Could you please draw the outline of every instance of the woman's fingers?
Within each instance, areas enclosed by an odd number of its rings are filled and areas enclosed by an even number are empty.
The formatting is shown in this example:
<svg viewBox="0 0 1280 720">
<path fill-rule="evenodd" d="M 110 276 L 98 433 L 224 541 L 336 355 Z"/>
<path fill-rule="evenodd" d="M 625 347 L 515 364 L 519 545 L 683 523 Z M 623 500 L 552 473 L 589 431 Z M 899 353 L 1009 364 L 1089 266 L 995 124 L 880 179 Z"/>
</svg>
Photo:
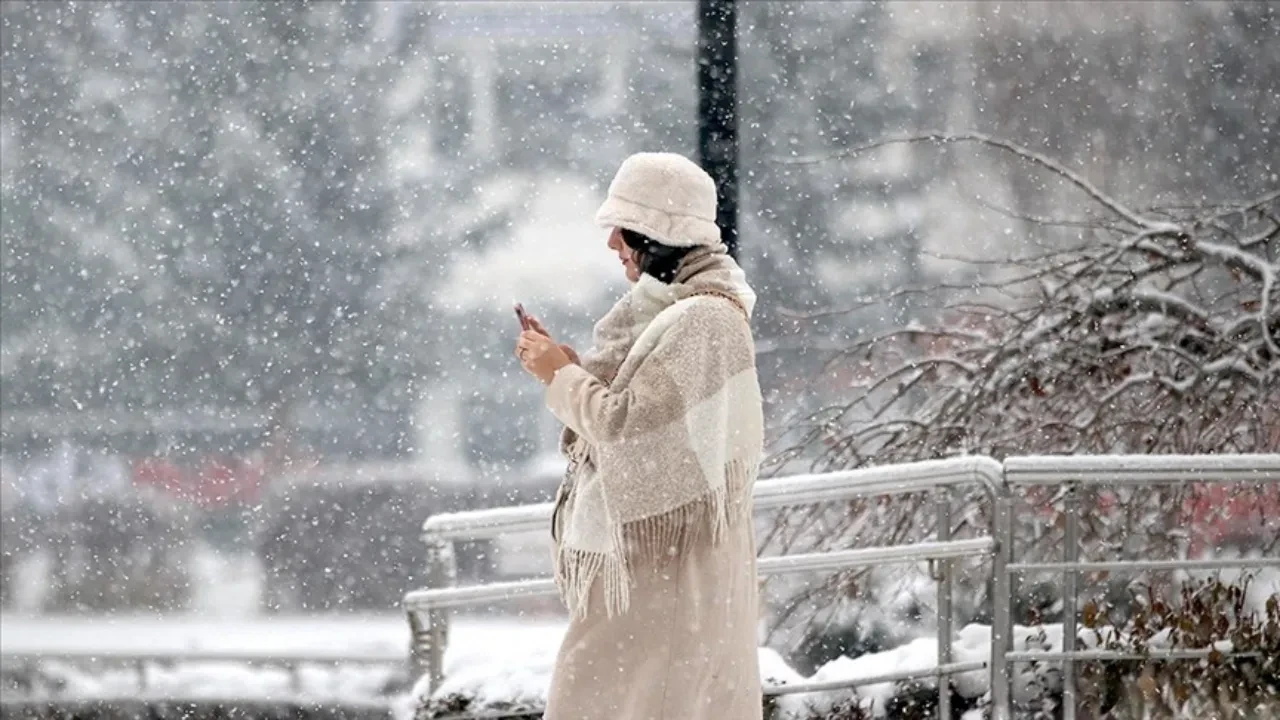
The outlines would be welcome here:
<svg viewBox="0 0 1280 720">
<path fill-rule="evenodd" d="M 531 329 L 521 332 L 516 344 L 516 354 L 523 368 L 544 383 L 549 383 L 560 368 L 573 362 L 571 356 L 576 354 L 570 349 L 556 345 L 549 337 Z"/>
<path fill-rule="evenodd" d="M 531 349 L 540 348 L 544 348 L 552 344 L 551 340 L 545 335 L 534 330 L 526 330 L 521 333 L 518 344 L 522 343 Z"/>
<path fill-rule="evenodd" d="M 516 356 L 524 362 L 538 358 L 553 344 L 548 337 L 533 330 L 527 330 L 522 332 L 516 343 Z"/>
<path fill-rule="evenodd" d="M 527 317 L 530 329 L 538 333 L 550 338 L 550 334 L 540 320 L 531 315 Z"/>
</svg>

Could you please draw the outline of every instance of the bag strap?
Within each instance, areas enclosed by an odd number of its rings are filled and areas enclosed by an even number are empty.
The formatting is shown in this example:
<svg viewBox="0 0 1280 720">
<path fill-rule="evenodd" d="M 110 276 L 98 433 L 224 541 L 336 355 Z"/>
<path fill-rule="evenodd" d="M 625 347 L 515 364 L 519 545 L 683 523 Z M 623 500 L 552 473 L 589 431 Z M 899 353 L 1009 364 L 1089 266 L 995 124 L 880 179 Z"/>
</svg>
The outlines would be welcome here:
<svg viewBox="0 0 1280 720">
<path fill-rule="evenodd" d="M 729 293 L 716 290 L 707 289 L 694 292 L 689 295 L 689 297 L 704 296 L 718 297 L 729 301 L 737 308 L 744 318 L 749 322 L 749 315 L 745 306 L 739 298 Z"/>
</svg>

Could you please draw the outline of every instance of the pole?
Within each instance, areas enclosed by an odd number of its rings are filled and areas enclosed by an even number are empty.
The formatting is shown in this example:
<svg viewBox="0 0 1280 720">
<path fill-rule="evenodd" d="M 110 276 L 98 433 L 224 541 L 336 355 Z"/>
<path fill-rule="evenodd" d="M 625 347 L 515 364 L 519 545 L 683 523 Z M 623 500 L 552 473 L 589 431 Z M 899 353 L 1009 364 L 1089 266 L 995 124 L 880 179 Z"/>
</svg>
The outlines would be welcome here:
<svg viewBox="0 0 1280 720">
<path fill-rule="evenodd" d="M 698 0 L 698 83 L 699 153 L 701 164 L 716 182 L 719 198 L 717 221 L 730 254 L 737 258 L 738 242 L 737 230 L 738 200 L 737 162 L 738 156 L 736 83 L 737 77 L 736 28 L 736 10 L 734 0 Z"/>
</svg>

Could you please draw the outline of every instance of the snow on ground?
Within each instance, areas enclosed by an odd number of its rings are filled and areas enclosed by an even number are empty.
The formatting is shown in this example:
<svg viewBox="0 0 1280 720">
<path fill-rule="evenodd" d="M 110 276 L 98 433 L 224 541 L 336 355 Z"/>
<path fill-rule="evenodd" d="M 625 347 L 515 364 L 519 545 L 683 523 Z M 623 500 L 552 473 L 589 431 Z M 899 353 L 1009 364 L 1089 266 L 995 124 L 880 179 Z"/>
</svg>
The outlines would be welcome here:
<svg viewBox="0 0 1280 720">
<path fill-rule="evenodd" d="M 74 652 L 180 654 L 184 652 L 223 652 L 268 657 L 274 654 L 342 653 L 388 658 L 384 663 L 303 664 L 295 675 L 286 668 L 227 662 L 183 662 L 168 666 L 148 663 L 145 688 L 134 667 L 85 667 L 58 660 L 41 660 L 41 677 L 33 694 L 83 698 L 124 697 L 200 698 L 220 697 L 388 702 L 388 692 L 404 691 L 410 638 L 407 623 L 402 615 L 366 615 L 223 617 L 194 615 L 172 616 L 41 616 L 0 613 L 0 655 Z M 445 669 L 448 676 L 464 678 L 477 667 L 493 668 L 497 657 L 538 670 L 524 680 L 531 686 L 549 675 L 549 661 L 538 661 L 536 651 L 553 653 L 565 628 L 562 620 L 539 618 L 458 616 L 451 627 Z M 6 671 L 15 669 L 6 657 Z M 512 688 L 506 680 L 500 687 Z"/>
<path fill-rule="evenodd" d="M 263 616 L 252 613 L 252 603 L 228 602 L 247 595 L 248 581 L 238 586 L 233 581 L 200 602 L 203 612 L 167 616 L 145 615 L 83 616 L 0 613 L 0 653 L 7 655 L 70 652 L 141 652 L 165 655 L 204 652 L 260 656 L 352 653 L 378 662 L 303 665 L 295 672 L 266 664 L 191 662 L 147 665 L 145 685 L 140 683 L 136 667 L 77 667 L 64 661 L 44 660 L 35 692 L 78 697 L 221 697 L 361 701 L 412 705 L 422 688 L 406 695 L 409 634 L 404 616 L 397 613 L 308 616 Z M 436 699 L 455 694 L 473 699 L 477 707 L 508 704 L 542 707 L 565 621 L 560 617 L 459 615 L 451 626 L 443 686 L 434 694 Z M 794 685 L 803 681 L 850 681 L 910 670 L 929 670 L 937 664 L 935 638 L 923 637 L 888 651 L 832 661 L 805 679 L 772 649 L 760 649 L 761 677 L 766 686 Z M 955 662 L 988 661 L 991 632 L 989 625 L 967 625 L 958 632 L 952 647 Z M 849 698 L 851 690 L 781 696 L 777 705 L 789 717 L 799 717 Z M 1015 649 L 1061 649 L 1061 625 L 1036 628 L 1015 627 Z M 988 692 L 987 670 L 978 670 L 952 676 L 960 695 L 974 699 Z M 859 687 L 858 694 L 880 718 L 893 691 L 893 682 Z M 1280 590 L 1278 573 L 1262 573 L 1251 586 L 1251 599 L 1260 604 Z M 1029 695 L 1030 669 L 1023 665 L 1014 688 L 1015 698 Z M 226 579 L 241 575 L 222 566 L 215 573 Z M 1096 637 L 1082 631 L 1082 647 L 1093 646 Z M 1041 677 L 1038 682 L 1054 684 L 1057 677 Z"/>
<path fill-rule="evenodd" d="M 921 638 L 899 647 L 887 651 L 862 655 L 856 658 L 840 657 L 826 664 L 817 671 L 812 679 L 817 681 L 854 680 L 884 675 L 889 673 L 926 671 L 937 666 L 937 644 L 935 638 Z M 793 715 L 800 716 L 807 706 L 828 707 L 850 696 L 847 690 L 822 693 L 807 693 L 785 696 L 779 700 L 778 707 Z M 881 714 L 894 693 L 894 681 L 860 687 L 856 690 L 859 696 L 870 702 L 873 713 Z"/>
<path fill-rule="evenodd" d="M 192 614 L 226 617 L 242 617 L 257 614 L 260 602 L 263 572 L 260 561 L 249 552 L 218 552 L 202 543 L 194 543 L 185 569 L 189 576 Z M 15 565 L 14 597 L 12 607 L 15 612 L 33 614 L 46 603 L 49 590 L 52 559 L 48 550 L 22 555 Z"/>
<path fill-rule="evenodd" d="M 409 637 L 407 622 L 401 615 L 244 617 L 228 618 L 191 615 L 176 616 L 138 615 L 97 616 L 33 615 L 22 616 L 5 613 L 0 615 L 0 653 L 15 653 L 122 650 L 165 654 L 187 651 L 213 651 L 254 653 L 323 651 L 329 653 L 341 648 L 364 653 L 383 652 L 407 656 Z M 462 617 L 457 627 L 461 644 L 472 624 Z"/>
<path fill-rule="evenodd" d="M 242 651 L 256 654 L 351 651 L 369 655 L 380 654 L 407 659 L 410 639 L 407 623 L 403 615 L 266 616 L 230 619 L 195 616 L 76 616 L 56 615 L 26 616 L 0 612 L 0 654 L 19 653 L 126 650 L 176 654 L 185 651 Z M 450 629 L 450 644 L 446 660 L 447 671 L 475 662 L 478 658 L 513 655 L 512 647 L 534 648 L 557 644 L 564 631 L 564 620 L 549 618 L 462 616 L 455 617 Z"/>
<path fill-rule="evenodd" d="M 495 637 L 501 638 L 500 653 L 492 653 L 494 646 L 487 643 L 454 652 L 452 641 L 444 682 L 431 696 L 440 701 L 454 695 L 471 699 L 475 710 L 503 706 L 544 707 L 560 632 L 527 632 L 518 637 L 496 630 Z M 937 666 L 936 638 L 921 638 L 900 647 L 855 658 L 839 658 L 818 669 L 810 681 L 855 681 L 897 672 L 927 671 Z M 783 695 L 776 704 L 784 717 L 801 718 L 825 710 L 850 697 L 853 691 L 843 690 Z M 988 661 L 990 651 L 991 628 L 983 625 L 967 625 L 959 632 L 953 645 L 953 662 Z M 794 685 L 807 679 L 790 667 L 776 651 L 763 647 L 760 651 L 761 679 L 767 686 Z M 1015 627 L 1015 647 L 1022 649 L 1061 650 L 1062 626 L 1058 625 L 1031 628 Z M 896 683 L 888 682 L 859 687 L 856 693 L 865 700 L 875 716 L 883 718 Z M 989 685 L 986 669 L 953 675 L 956 690 L 965 697 L 976 698 L 986 694 Z M 1015 697 L 1028 697 L 1030 676 L 1021 677 L 1014 690 Z M 413 692 L 419 699 L 425 692 L 425 684 L 420 682 Z M 922 679 L 922 684 L 933 685 L 933 679 Z"/>
<path fill-rule="evenodd" d="M 64 661 L 45 660 L 35 694 L 81 697 L 221 697 L 361 701 L 412 705 L 425 689 L 420 683 L 406 699 L 409 632 L 401 615 L 365 615 L 220 617 L 207 615 L 159 616 L 38 616 L 0 613 L 0 653 L 116 652 L 125 651 L 180 655 L 185 652 L 242 653 L 266 658 L 274 654 L 349 653 L 386 660 L 375 663 L 303 664 L 296 673 L 279 666 L 186 661 L 171 665 L 148 664 L 145 684 L 140 683 L 136 667 L 80 669 Z M 446 680 L 433 696 L 438 699 L 454 695 L 470 698 L 477 709 L 501 705 L 543 707 L 565 620 L 557 618 L 460 615 L 453 620 L 445 662 Z M 817 681 L 856 680 L 909 670 L 922 671 L 936 667 L 936 640 L 924 637 L 889 651 L 831 661 L 810 678 Z M 960 630 L 953 645 L 955 662 L 987 661 L 991 634 L 989 626 L 969 625 Z M 777 704 L 788 717 L 799 717 L 849 698 L 851 690 L 785 695 Z M 794 685 L 805 680 L 774 649 L 760 649 L 761 677 L 766 686 Z M 1015 628 L 1015 647 L 1051 650 L 1061 648 L 1061 627 Z M 986 670 L 955 675 L 956 688 L 965 697 L 979 697 L 988 690 Z M 895 684 L 881 683 L 857 690 L 877 716 L 882 716 Z M 1027 677 L 1015 689 L 1015 697 L 1026 692 Z"/>
<path fill-rule="evenodd" d="M 822 682 L 863 680 L 896 673 L 929 671 L 937 667 L 937 640 L 933 636 L 917 639 L 896 648 L 855 658 L 840 657 L 824 665 L 809 680 Z M 776 704 L 784 717 L 794 718 L 809 717 L 816 711 L 823 712 L 840 702 L 848 699 L 854 691 L 846 689 L 823 692 L 783 695 Z M 990 661 L 991 627 L 971 623 L 960 630 L 952 644 L 952 662 L 961 663 Z M 1014 646 L 1021 649 L 1060 650 L 1062 643 L 1062 625 L 1048 625 L 1032 628 L 1017 626 L 1014 631 Z M 888 702 L 893 698 L 895 681 L 858 686 L 855 691 L 875 717 L 885 717 Z M 983 669 L 952 675 L 952 681 L 958 693 L 965 698 L 977 698 L 987 693 L 989 686 L 988 670 Z M 1019 677 L 1014 689 L 1015 698 L 1029 695 L 1029 677 Z M 936 684 L 934 678 L 923 678 L 917 682 L 930 687 Z"/>
<path fill-rule="evenodd" d="M 761 648 L 759 652 L 760 671 L 762 683 L 769 686 L 786 685 L 793 685 L 805 679 L 800 673 L 793 669 L 777 651 L 770 648 Z"/>
<path fill-rule="evenodd" d="M 61 661 L 43 661 L 47 693 L 79 697 L 224 697 L 360 701 L 387 701 L 406 665 L 409 637 L 407 624 L 401 615 L 237 617 L 201 615 L 166 616 L 134 615 L 94 617 L 5 614 L 0 615 L 0 654 L 127 651 L 172 654 L 201 651 L 259 655 L 350 652 L 367 656 L 385 655 L 390 662 L 379 664 L 304 665 L 296 675 L 281 667 L 255 667 L 242 663 L 184 662 L 171 666 L 149 665 L 144 688 L 135 668 L 99 668 L 90 673 Z M 473 699 L 480 708 L 504 703 L 542 707 L 564 626 L 562 618 L 463 616 L 454 619 L 445 660 L 445 681 L 435 694 L 437 698 L 458 694 Z M 927 669 L 937 661 L 933 639 L 923 639 L 883 653 L 833 661 L 813 676 L 817 680 L 852 679 L 908 669 Z M 792 685 L 804 680 L 775 650 L 760 649 L 761 677 L 768 685 Z M 990 628 L 970 625 L 960 632 L 954 647 L 957 661 L 986 659 Z M 796 709 L 832 703 L 848 696 L 848 691 L 785 696 L 779 706 Z M 984 673 L 976 672 L 956 677 L 960 691 L 968 696 L 978 696 L 987 690 Z M 887 683 L 862 690 L 881 710 L 893 687 Z M 1047 630 L 1050 645 L 1060 644 L 1060 631 Z M 1019 629 L 1019 639 L 1033 634 Z"/>
<path fill-rule="evenodd" d="M 541 632 L 526 632 L 519 636 L 496 629 L 491 630 L 491 641 L 465 645 L 454 641 L 452 633 L 445 661 L 445 680 L 433 695 L 436 699 L 460 694 L 481 707 L 508 704 L 519 706 L 544 707 L 556 654 L 564 627 L 554 627 Z M 413 691 L 415 698 L 421 698 L 426 692 L 426 684 L 420 681 Z"/>
<path fill-rule="evenodd" d="M 105 617 L 8 615 L 0 613 L 0 653 L 117 652 L 122 650 L 166 654 L 201 651 L 260 655 L 348 652 L 386 659 L 376 663 L 304 664 L 295 672 L 280 666 L 185 661 L 171 665 L 147 664 L 145 683 L 140 683 L 136 667 L 82 668 L 60 660 L 42 660 L 40 677 L 28 695 L 88 698 L 119 697 L 189 698 L 234 697 L 243 699 L 372 702 L 390 706 L 398 717 L 409 717 L 426 690 L 421 680 L 410 692 L 407 673 L 408 628 L 400 615 L 350 615 L 229 618 L 193 615 L 161 617 L 140 615 Z M 470 699 L 473 710 L 497 707 L 544 707 L 555 656 L 565 627 L 563 618 L 464 615 L 454 618 L 445 659 L 445 682 L 433 694 L 435 700 L 457 695 Z M 833 660 L 807 679 L 792 669 L 774 649 L 760 649 L 761 677 L 766 686 L 792 686 L 806 681 L 858 681 L 897 672 L 927 671 L 937 666 L 936 640 L 923 637 L 888 651 Z M 783 695 L 776 701 L 783 718 L 812 717 L 857 694 L 875 717 L 884 717 L 896 683 L 886 682 L 850 689 Z M 953 660 L 960 663 L 989 661 L 991 627 L 972 623 L 959 630 L 953 643 Z M 1061 625 L 1039 627 L 1014 627 L 1014 648 L 1022 650 L 1061 650 Z M 1030 700 L 1033 680 L 1051 691 L 1059 680 L 1054 673 L 1020 665 L 1013 689 L 1015 699 Z M 952 679 L 959 695 L 977 699 L 989 691 L 986 669 L 957 674 Z M 1096 645 L 1094 633 L 1081 628 L 1081 647 Z M 6 674 L 15 671 L 6 657 Z M 933 678 L 918 680 L 931 687 Z"/>
<path fill-rule="evenodd" d="M 127 699 L 182 700 L 225 699 L 273 701 L 339 702 L 345 704 L 388 704 L 388 693 L 403 685 L 403 667 L 380 665 L 303 666 L 295 672 L 278 666 L 260 667 L 242 663 L 186 662 L 171 666 L 147 665 L 144 683 L 138 669 L 125 666 L 89 667 L 61 661 L 41 661 L 38 675 L 27 681 L 32 686 L 22 695 L 28 699 L 72 698 L 81 699 Z M 20 673 L 21 669 L 6 665 L 6 673 Z"/>
<path fill-rule="evenodd" d="M 521 638 L 519 643 L 509 642 L 502 654 L 497 655 L 471 648 L 447 658 L 445 680 L 430 697 L 441 700 L 456 696 L 470 699 L 472 710 L 480 710 L 512 707 L 538 709 L 545 707 L 552 672 L 562 632 L 547 634 L 540 638 L 531 633 Z M 805 679 L 788 665 L 777 652 L 768 648 L 760 648 L 759 656 L 762 681 L 771 684 L 792 684 Z M 427 694 L 427 683 L 423 677 L 411 691 L 412 705 Z"/>
</svg>

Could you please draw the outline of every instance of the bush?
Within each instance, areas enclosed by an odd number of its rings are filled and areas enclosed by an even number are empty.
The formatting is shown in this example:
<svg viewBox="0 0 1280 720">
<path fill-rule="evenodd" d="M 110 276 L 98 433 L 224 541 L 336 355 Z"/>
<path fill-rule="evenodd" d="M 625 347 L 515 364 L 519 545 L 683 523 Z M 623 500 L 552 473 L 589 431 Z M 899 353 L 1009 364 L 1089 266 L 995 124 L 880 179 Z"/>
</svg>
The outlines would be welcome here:
<svg viewBox="0 0 1280 720">
<path fill-rule="evenodd" d="M 1143 655 L 1162 650 L 1215 650 L 1204 660 L 1170 660 L 1148 659 L 1077 663 L 1078 717 L 1104 720 L 1280 720 L 1280 594 L 1271 594 L 1260 611 L 1248 603 L 1251 576 L 1230 583 L 1217 579 L 1190 581 L 1169 591 L 1155 585 L 1135 586 L 1124 600 L 1115 604 L 1087 603 L 1082 610 L 1080 646 Z M 1039 662 L 1021 666 L 1017 674 L 1015 718 L 1019 720 L 1055 720 L 1062 717 L 1063 700 L 1059 662 Z M 931 720 L 937 717 L 938 690 L 931 681 L 899 682 L 882 715 L 895 720 Z M 871 717 L 867 699 L 850 692 L 851 697 L 836 703 L 812 703 L 799 720 L 860 720 Z M 963 697 L 952 688 L 952 720 L 990 717 L 989 697 Z M 1043 627 L 1022 649 L 1051 650 Z M 1245 657 L 1227 657 L 1230 651 L 1250 654 Z"/>
<path fill-rule="evenodd" d="M 1084 620 L 1099 646 L 1109 650 L 1145 653 L 1154 648 L 1212 651 L 1207 659 L 1195 661 L 1170 661 L 1148 660 L 1082 663 L 1079 672 L 1083 703 L 1096 715 L 1125 720 L 1187 717 L 1244 720 L 1262 717 L 1280 717 L 1280 597 L 1270 596 L 1261 617 L 1246 606 L 1250 577 L 1229 585 L 1215 579 L 1183 585 L 1177 603 L 1171 603 L 1150 590 L 1134 599 L 1136 609 L 1122 633 L 1106 632 L 1100 625 L 1101 611 L 1093 605 L 1085 607 Z M 1245 657 L 1227 657 L 1229 651 L 1253 654 Z"/>
</svg>

